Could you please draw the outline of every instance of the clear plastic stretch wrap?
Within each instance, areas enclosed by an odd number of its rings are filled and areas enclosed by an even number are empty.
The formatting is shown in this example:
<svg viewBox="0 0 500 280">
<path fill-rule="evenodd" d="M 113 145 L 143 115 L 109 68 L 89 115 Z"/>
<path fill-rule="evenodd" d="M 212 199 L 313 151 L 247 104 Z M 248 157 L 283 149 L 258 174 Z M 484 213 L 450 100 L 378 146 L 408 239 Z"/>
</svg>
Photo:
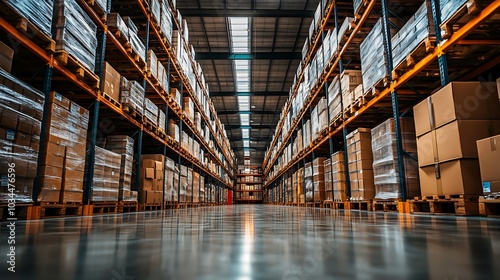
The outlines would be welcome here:
<svg viewBox="0 0 500 280">
<path fill-rule="evenodd" d="M 370 89 L 382 79 L 388 76 L 387 59 L 387 55 L 385 51 L 384 29 L 382 23 L 382 19 L 379 19 L 371 31 L 361 44 L 360 47 L 361 68 L 363 73 L 363 87 L 366 91 Z"/>
<path fill-rule="evenodd" d="M 160 26 L 161 20 L 161 6 L 159 0 L 151 0 L 149 1 L 150 5 L 150 10 L 153 18 Z"/>
<path fill-rule="evenodd" d="M 95 202 L 110 201 L 118 201 L 119 193 L 120 170 L 121 162 L 121 155 L 96 146 L 95 149 L 95 156 L 94 177 L 92 186 L 91 201 Z"/>
<path fill-rule="evenodd" d="M 120 36 L 123 36 L 128 39 L 129 37 L 129 29 L 127 25 L 123 20 L 121 16 L 117 13 L 109 13 L 107 17 L 107 22 L 108 28 L 118 30 Z M 115 35 L 117 35 L 116 32 Z"/>
<path fill-rule="evenodd" d="M 145 92 L 144 88 L 136 81 L 128 81 L 125 77 L 121 77 L 121 89 L 120 100 L 122 104 L 130 110 L 132 110 L 142 116 L 144 108 Z"/>
<path fill-rule="evenodd" d="M 398 161 L 396 141 L 396 135 L 394 123 L 394 119 L 391 118 L 372 130 L 373 169 L 374 173 L 375 197 L 379 199 L 390 199 L 401 198 L 400 184 L 398 168 Z M 407 197 L 420 196 L 418 168 L 418 163 L 406 156 L 404 158 L 406 185 L 407 191 Z M 401 118 L 401 128 L 403 149 L 408 153 L 416 157 L 417 152 L 415 131 L 413 119 L 409 118 Z"/>
<path fill-rule="evenodd" d="M 348 162 L 349 166 L 349 173 L 351 188 L 351 200 L 355 201 L 359 200 L 360 201 L 373 199 L 375 194 L 373 172 L 373 156 L 371 146 L 371 129 L 363 128 L 359 128 L 347 135 Z"/>
<path fill-rule="evenodd" d="M 421 43 L 428 37 L 434 37 L 435 35 L 434 23 L 433 23 L 431 2 L 426 0 L 418 10 L 399 31 L 392 39 L 392 47 L 393 65 L 397 66 Z"/>
<path fill-rule="evenodd" d="M 312 202 L 313 200 L 313 180 L 312 167 L 312 163 L 306 163 L 304 171 L 304 185 L 306 197 L 306 202 Z"/>
<path fill-rule="evenodd" d="M 2 69 L 0 69 L 0 202 L 7 203 L 9 199 L 14 199 L 18 202 L 32 202 L 32 194 L 37 167 L 37 162 L 40 140 L 40 130 L 43 111 L 44 99 L 44 95 L 39 91 L 26 84 Z M 16 177 L 15 188 L 13 197 L 9 195 L 8 185 L 9 165 L 14 164 L 15 173 Z"/>
<path fill-rule="evenodd" d="M 333 120 L 340 116 L 341 116 L 342 111 L 340 89 L 340 82 L 337 75 L 333 79 L 333 80 L 328 89 L 329 104 L 328 106 L 331 120 Z"/>
<path fill-rule="evenodd" d="M 188 168 L 187 179 L 186 197 L 186 199 L 187 202 L 192 202 L 193 196 L 193 170 L 190 168 Z"/>
<path fill-rule="evenodd" d="M 132 172 L 133 168 L 134 146 L 134 139 L 127 136 L 115 135 L 113 136 L 108 136 L 106 139 L 106 149 L 110 151 L 121 155 L 120 177 L 119 192 L 119 201 L 137 201 L 137 192 L 131 192 Z"/>
<path fill-rule="evenodd" d="M 193 183 L 193 203 L 198 203 L 199 201 L 200 180 L 200 176 L 198 172 L 193 171 L 193 179 L 192 177 Z"/>
<path fill-rule="evenodd" d="M 81 202 L 83 198 L 83 188 L 87 133 L 89 118 L 89 112 L 83 108 L 58 93 L 52 92 L 49 101 L 49 112 L 46 127 L 47 139 L 48 143 L 45 143 L 46 152 L 42 159 L 42 164 L 39 168 L 41 172 L 40 181 L 40 188 L 38 201 L 47 202 Z"/>
<path fill-rule="evenodd" d="M 333 193 L 335 201 L 347 201 L 346 178 L 345 174 L 344 159 L 344 151 L 340 151 L 333 154 L 331 158 L 332 170 L 332 174 L 331 174 Z"/>
<path fill-rule="evenodd" d="M 132 32 L 129 32 L 129 41 L 132 47 L 132 48 L 142 60 L 142 61 L 146 61 L 146 51 L 144 43 L 142 41 L 136 33 Z M 131 31 L 130 28 L 128 29 Z"/>
<path fill-rule="evenodd" d="M 358 14 L 360 10 L 360 8 L 361 8 L 364 1 L 362 0 L 355 0 L 353 1 L 354 11 L 354 15 Z"/>
<path fill-rule="evenodd" d="M 162 33 L 167 37 L 168 41 L 168 42 L 172 42 L 172 31 L 173 27 L 172 18 L 172 14 L 170 6 L 169 7 L 168 1 L 164 0 L 162 0 L 161 7 L 161 23 L 160 25 Z"/>
<path fill-rule="evenodd" d="M 159 74 L 158 64 L 158 60 L 156 54 L 155 54 L 152 49 L 148 50 L 148 67 L 151 74 L 151 75 L 159 81 L 162 77 Z M 160 74 L 163 75 L 163 73 Z"/>
<path fill-rule="evenodd" d="M 185 166 L 181 166 L 181 173 L 180 182 L 181 186 L 180 191 L 180 202 L 185 202 L 187 201 L 187 197 L 188 179 L 188 168 Z"/>
<path fill-rule="evenodd" d="M 147 98 L 145 98 L 144 101 L 144 115 L 149 121 L 155 125 L 159 124 L 158 123 L 158 109 L 157 105 Z"/>
<path fill-rule="evenodd" d="M 88 15 L 79 5 L 75 0 L 55 0 L 54 11 L 55 16 L 54 23 L 56 46 L 56 50 L 64 50 L 66 51 L 77 59 L 91 71 L 95 71 L 95 61 L 97 45 L 97 36 L 96 38 L 97 27 Z"/>
<path fill-rule="evenodd" d="M 204 203 L 205 201 L 205 179 L 204 177 L 200 175 L 200 192 L 199 201 L 200 203 Z"/>
<path fill-rule="evenodd" d="M 176 122 L 175 120 L 169 119 L 167 130 L 167 134 L 178 142 L 180 142 L 180 130 L 179 126 Z"/>
<path fill-rule="evenodd" d="M 158 122 L 157 120 L 158 127 L 161 131 L 165 132 L 166 130 L 166 116 L 164 111 L 160 109 L 158 109 Z"/>
<path fill-rule="evenodd" d="M 440 0 L 441 18 L 441 22 L 445 22 L 449 19 L 461 8 L 469 1 L 467 0 Z M 491 2 L 489 1 L 480 1 L 483 2 Z"/>
<path fill-rule="evenodd" d="M 105 0 L 95 0 L 95 4 L 96 2 L 97 4 L 101 9 L 101 10 L 106 12 L 107 10 L 107 2 L 109 1 Z"/>
<path fill-rule="evenodd" d="M 54 0 L 6 0 L 6 3 L 13 8 L 20 14 L 27 19 L 32 23 L 37 26 L 40 30 L 50 37 L 52 37 L 52 32 L 51 34 L 53 14 Z"/>
</svg>

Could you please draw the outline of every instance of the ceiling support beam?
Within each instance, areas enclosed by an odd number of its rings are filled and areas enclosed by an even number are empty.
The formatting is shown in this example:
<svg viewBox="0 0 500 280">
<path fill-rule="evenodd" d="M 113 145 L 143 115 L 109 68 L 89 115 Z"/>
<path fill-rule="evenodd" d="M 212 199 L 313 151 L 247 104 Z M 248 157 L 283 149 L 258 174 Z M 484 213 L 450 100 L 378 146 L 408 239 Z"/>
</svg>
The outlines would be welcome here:
<svg viewBox="0 0 500 280">
<path fill-rule="evenodd" d="M 210 96 L 213 97 L 224 97 L 235 96 L 233 97 L 242 96 L 288 96 L 290 92 L 283 92 L 275 91 L 277 92 L 269 91 L 248 92 L 216 92 L 210 91 Z"/>
<path fill-rule="evenodd" d="M 271 17 L 275 18 L 282 17 L 308 18 L 312 18 L 315 11 L 293 10 L 287 10 L 265 9 L 182 9 L 181 7 L 180 11 L 183 17 Z"/>
<path fill-rule="evenodd" d="M 196 52 L 196 60 L 298 60 L 302 59 L 302 54 L 299 52 L 266 52 L 243 54 L 236 54 L 228 52 Z"/>
</svg>

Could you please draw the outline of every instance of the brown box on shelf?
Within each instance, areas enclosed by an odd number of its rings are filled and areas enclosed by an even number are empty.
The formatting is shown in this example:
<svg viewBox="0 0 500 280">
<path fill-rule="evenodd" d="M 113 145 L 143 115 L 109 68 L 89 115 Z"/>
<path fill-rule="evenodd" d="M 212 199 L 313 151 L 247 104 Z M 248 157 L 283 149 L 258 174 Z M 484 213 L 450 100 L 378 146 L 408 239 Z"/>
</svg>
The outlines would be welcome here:
<svg viewBox="0 0 500 280">
<path fill-rule="evenodd" d="M 156 163 L 156 161 L 152 159 L 143 159 L 141 165 L 144 168 L 148 168 L 155 169 Z"/>
<path fill-rule="evenodd" d="M 481 177 L 483 190 L 483 195 L 496 194 L 500 193 L 500 174 L 499 170 L 500 164 L 500 135 L 495 136 L 477 141 L 477 146 L 479 158 L 480 170 Z"/>
<path fill-rule="evenodd" d="M 60 197 L 60 201 L 64 203 L 73 202 L 77 203 L 79 202 L 83 202 L 83 191 L 61 191 Z"/>
<path fill-rule="evenodd" d="M 481 184 L 479 161 L 475 159 L 460 159 L 446 162 L 435 165 L 420 168 L 419 171 L 421 192 L 423 196 L 428 195 L 483 195 L 483 190 Z"/>
<path fill-rule="evenodd" d="M 500 119 L 500 105 L 497 94 L 496 83 L 468 82 L 451 82 L 434 94 L 414 107 L 415 128 L 417 137 L 443 125 L 456 120 L 487 120 Z"/>
<path fill-rule="evenodd" d="M 2 42 L 0 42 L 0 68 L 1 68 L 8 72 L 11 72 L 12 68 L 12 60 L 13 62 L 14 51 L 5 44 Z"/>
<path fill-rule="evenodd" d="M 53 190 L 41 189 L 37 200 L 39 202 L 59 202 L 60 196 L 60 190 Z"/>
<path fill-rule="evenodd" d="M 107 62 L 105 62 L 104 69 L 104 86 L 103 93 L 107 94 L 109 96 L 113 99 L 118 102 L 120 101 L 120 87 L 121 75 Z"/>
</svg>

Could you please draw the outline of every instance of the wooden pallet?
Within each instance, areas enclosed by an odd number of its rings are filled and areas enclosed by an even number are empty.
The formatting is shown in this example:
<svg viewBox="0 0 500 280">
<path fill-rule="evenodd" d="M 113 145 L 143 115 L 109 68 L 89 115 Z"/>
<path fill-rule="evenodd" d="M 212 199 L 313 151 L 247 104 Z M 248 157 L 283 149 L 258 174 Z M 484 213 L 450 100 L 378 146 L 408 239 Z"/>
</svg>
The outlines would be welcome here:
<svg viewBox="0 0 500 280">
<path fill-rule="evenodd" d="M 122 104 L 107 94 L 102 92 L 100 93 L 103 98 L 107 100 L 115 106 L 119 108 L 122 108 Z"/>
<path fill-rule="evenodd" d="M 118 201 L 113 201 L 109 202 L 92 202 L 92 214 L 114 214 L 118 213 L 118 207 L 119 209 Z"/>
<path fill-rule="evenodd" d="M 146 117 L 144 115 L 143 120 L 144 127 L 145 127 L 149 130 L 154 132 L 155 131 L 156 131 L 157 126 L 150 120 Z"/>
<path fill-rule="evenodd" d="M 334 202 L 331 200 L 325 200 L 323 203 L 323 208 L 335 209 L 334 208 Z"/>
<path fill-rule="evenodd" d="M 474 0 L 468 0 L 465 4 L 460 7 L 451 17 L 440 25 L 441 33 L 443 39 L 449 39 L 453 35 L 455 31 L 459 29 L 468 22 L 476 15 L 481 12 L 481 6 L 480 1 Z"/>
<path fill-rule="evenodd" d="M 55 52 L 56 44 L 49 34 L 46 34 L 38 28 L 35 24 L 31 22 L 19 13 L 8 4 L 4 1 L 0 1 L 0 17 L 4 19 L 12 25 L 19 31 L 25 35 L 29 39 L 42 48 L 49 54 Z M 14 49 L 16 52 L 18 51 Z"/>
<path fill-rule="evenodd" d="M 322 208 L 323 204 L 321 201 L 317 201 L 313 202 L 308 202 L 306 203 L 306 207 L 321 208 Z"/>
<path fill-rule="evenodd" d="M 81 216 L 83 213 L 83 206 L 81 202 L 76 203 L 74 202 L 67 203 L 51 202 L 40 202 L 39 205 L 35 206 L 35 211 L 38 212 L 33 215 L 39 218 L 61 217 L 66 216 Z"/>
<path fill-rule="evenodd" d="M 481 197 L 479 200 L 479 212 L 481 216 L 496 217 L 500 217 L 500 197 L 487 198 Z"/>
<path fill-rule="evenodd" d="M 349 210 L 351 209 L 350 204 L 351 206 L 351 203 L 347 201 L 334 200 L 334 204 L 333 202 L 334 208 L 332 209 L 341 210 Z"/>
<path fill-rule="evenodd" d="M 362 2 L 359 7 L 357 11 L 355 11 L 355 15 L 354 20 L 356 23 L 359 19 L 360 20 L 366 9 L 366 7 L 368 4 L 369 0 L 362 0 Z"/>
<path fill-rule="evenodd" d="M 418 62 L 434 50 L 435 46 L 436 40 L 434 36 L 430 36 L 425 39 L 413 50 L 396 66 L 392 72 L 393 79 L 397 79 L 410 70 L 414 68 L 415 64 Z"/>
<path fill-rule="evenodd" d="M 105 24 L 106 20 L 106 8 L 102 9 L 104 8 L 100 7 L 96 0 L 84 0 L 100 18 Z"/>
<path fill-rule="evenodd" d="M 434 195 L 436 196 L 427 196 L 417 197 L 410 201 L 410 210 L 412 214 L 449 214 L 461 216 L 479 215 L 479 200 L 478 196 L 462 195 L 452 195 L 440 196 Z"/>
<path fill-rule="evenodd" d="M 365 96 L 372 97 L 376 96 L 382 91 L 389 86 L 390 82 L 390 80 L 388 76 L 387 76 L 378 80 L 374 85 L 367 89 L 365 89 Z"/>
<path fill-rule="evenodd" d="M 373 200 L 369 200 L 365 201 L 351 201 L 350 204 L 350 210 L 362 210 L 371 211 L 373 208 Z"/>
<path fill-rule="evenodd" d="M 79 79 L 83 81 L 87 84 L 94 89 L 99 89 L 100 84 L 100 80 L 98 75 L 88 69 L 79 61 L 72 55 L 67 52 L 63 50 L 57 50 L 54 54 L 54 58 L 61 64 L 74 74 Z"/>
<path fill-rule="evenodd" d="M 0 221 L 7 221 L 8 219 L 27 220 L 31 220 L 32 216 L 33 204 L 27 203 L 16 203 L 14 208 L 10 210 L 9 211 L 9 206 L 7 203 L 4 203 L 0 204 Z"/>
<path fill-rule="evenodd" d="M 118 213 L 126 213 L 137 212 L 139 211 L 138 202 L 136 201 L 119 201 L 118 206 Z"/>
<path fill-rule="evenodd" d="M 162 210 L 162 205 L 161 203 L 159 204 L 156 203 L 152 204 L 139 204 L 139 210 L 140 212 L 147 211 L 158 211 Z"/>
<path fill-rule="evenodd" d="M 135 108 L 128 105 L 122 104 L 122 110 L 126 113 L 130 115 L 132 117 L 138 120 L 142 119 L 143 116 L 141 112 Z"/>
<path fill-rule="evenodd" d="M 396 199 L 392 200 L 375 200 L 373 201 L 373 205 L 371 211 L 378 212 L 399 212 L 398 207 L 398 202 L 402 202 L 401 201 L 400 199 Z"/>
<path fill-rule="evenodd" d="M 108 29 L 119 43 L 127 50 L 132 47 L 127 36 L 123 35 L 121 31 L 116 27 L 112 26 L 108 26 Z"/>
</svg>

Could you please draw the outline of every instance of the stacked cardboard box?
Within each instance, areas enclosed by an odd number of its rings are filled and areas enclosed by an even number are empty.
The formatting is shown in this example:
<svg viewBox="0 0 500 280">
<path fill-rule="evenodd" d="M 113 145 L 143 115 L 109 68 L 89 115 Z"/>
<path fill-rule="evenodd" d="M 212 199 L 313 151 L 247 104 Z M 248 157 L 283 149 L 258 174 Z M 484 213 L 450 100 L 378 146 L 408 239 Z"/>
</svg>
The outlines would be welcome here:
<svg viewBox="0 0 500 280">
<path fill-rule="evenodd" d="M 193 171 L 193 177 L 192 175 L 193 185 L 193 203 L 197 203 L 201 200 L 199 199 L 200 183 L 200 176 L 198 172 Z"/>
<path fill-rule="evenodd" d="M 317 158 L 311 163 L 307 163 L 305 167 L 305 173 L 304 178 L 305 180 L 306 202 L 321 201 L 325 200 L 325 193 L 324 162 L 325 158 Z"/>
<path fill-rule="evenodd" d="M 14 50 L 12 49 L 2 42 L 0 42 L 0 68 L 10 73 L 12 69 L 12 63 L 14 55 Z"/>
<path fill-rule="evenodd" d="M 42 159 L 42 166 L 40 166 L 40 189 L 38 201 L 53 202 L 83 202 L 83 183 L 85 166 L 86 144 L 87 133 L 89 117 L 89 112 L 68 99 L 57 93 L 52 92 L 49 101 L 49 112 L 46 130 L 46 138 L 48 142 L 44 148 L 47 152 Z"/>
<path fill-rule="evenodd" d="M 191 98 L 189 97 L 184 97 L 184 104 L 183 108 L 186 115 L 192 122 L 194 122 L 195 112 L 194 108 L 194 104 Z"/>
<path fill-rule="evenodd" d="M 359 128 L 348 135 L 347 134 L 348 154 L 349 173 L 351 188 L 351 200 L 358 201 L 373 199 L 375 194 L 374 186 L 373 161 L 373 157 L 371 145 L 371 130 L 366 128 Z"/>
<path fill-rule="evenodd" d="M 95 158 L 94 175 L 92 187 L 91 200 L 93 202 L 105 202 L 118 201 L 119 197 L 119 193 L 121 161 L 121 155 L 112 152 L 99 147 L 95 147 Z"/>
<path fill-rule="evenodd" d="M 382 19 L 379 19 L 372 30 L 360 45 L 360 54 L 362 73 L 363 87 L 365 91 L 369 90 L 381 80 L 389 75 L 387 65 L 387 55 L 385 51 L 384 26 L 383 28 Z"/>
<path fill-rule="evenodd" d="M 332 166 L 332 178 L 333 198 L 335 201 L 339 201 L 343 202 L 348 200 L 346 185 L 345 163 L 344 160 L 344 151 L 340 151 L 333 154 L 331 158 Z"/>
<path fill-rule="evenodd" d="M 150 3 L 150 5 L 149 9 L 150 9 L 152 17 L 152 21 L 153 19 L 158 25 L 159 27 L 161 24 L 161 5 L 159 0 L 152 0 L 148 2 Z"/>
<path fill-rule="evenodd" d="M 95 66 L 95 61 L 97 46 L 97 27 L 90 17 L 79 5 L 75 0 L 56 0 L 54 4 L 54 25 L 56 46 L 56 50 L 63 50 L 70 54 L 74 57 L 90 70 L 94 72 Z M 38 12 L 38 7 L 36 9 Z"/>
<path fill-rule="evenodd" d="M 313 163 L 309 162 L 305 164 L 304 171 L 304 185 L 305 199 L 308 203 L 309 202 L 313 200 L 313 181 L 312 164 Z"/>
<path fill-rule="evenodd" d="M 123 106 L 123 110 L 128 110 L 136 112 L 139 116 L 143 116 L 145 91 L 143 87 L 136 81 L 128 81 L 125 77 L 121 77 L 120 92 L 120 101 Z"/>
<path fill-rule="evenodd" d="M 6 0 L 5 2 L 20 14 L 40 29 L 40 30 L 51 38 L 52 38 L 52 32 L 51 34 L 52 26 L 54 2 L 54 0 L 25 0 L 21 1 L 17 0 Z"/>
<path fill-rule="evenodd" d="M 161 0 L 161 14 L 160 27 L 163 34 L 167 38 L 170 43 L 172 42 L 172 32 L 173 28 L 172 17 L 172 12 L 169 3 L 165 0 Z"/>
<path fill-rule="evenodd" d="M 152 49 L 149 49 L 148 52 L 148 68 L 149 74 L 153 77 L 158 81 L 162 80 L 163 72 L 159 72 L 159 64 L 158 59 L 156 55 Z"/>
<path fill-rule="evenodd" d="M 194 185 L 193 178 L 193 172 L 192 168 L 187 168 L 186 187 L 186 202 L 193 202 L 193 190 Z"/>
<path fill-rule="evenodd" d="M 355 91 L 354 93 L 356 87 L 363 83 L 361 70 L 344 70 L 340 76 L 340 84 L 342 91 L 343 104 L 344 108 L 348 108 L 355 100 L 356 102 L 355 95 Z"/>
<path fill-rule="evenodd" d="M 107 94 L 109 96 L 116 101 L 120 101 L 120 89 L 121 75 L 107 62 L 105 62 L 104 69 L 104 86 L 103 93 Z"/>
<path fill-rule="evenodd" d="M 157 121 L 158 129 L 159 130 L 164 133 L 166 132 L 166 118 L 165 111 L 159 108 L 158 109 L 158 117 Z"/>
<path fill-rule="evenodd" d="M 466 0 L 440 0 L 441 18 L 441 22 L 445 22 L 449 19 L 460 9 L 469 2 Z"/>
<path fill-rule="evenodd" d="M 164 177 L 164 173 L 165 159 L 163 155 L 157 154 L 152 154 L 148 155 L 141 155 L 141 161 L 140 184 L 141 188 L 139 192 L 139 203 L 144 204 L 158 204 L 162 203 L 163 199 Z"/>
<path fill-rule="evenodd" d="M 206 202 L 205 201 L 205 179 L 201 174 L 200 176 L 200 187 L 199 185 L 200 191 L 199 202 L 202 203 Z"/>
<path fill-rule="evenodd" d="M 497 96 L 497 89 L 495 83 L 465 82 L 452 82 L 433 95 L 414 107 L 415 123 L 419 163 L 419 171 L 421 191 L 421 195 L 479 195 L 483 194 L 481 183 L 477 149 L 475 144 L 477 140 L 487 138 L 500 133 L 500 106 Z"/>
<path fill-rule="evenodd" d="M 180 135 L 179 126 L 176 122 L 175 120 L 170 119 L 168 125 L 167 130 L 167 134 L 178 142 L 180 142 Z"/>
<path fill-rule="evenodd" d="M 133 168 L 134 152 L 134 140 L 127 136 L 113 135 L 115 136 L 108 136 L 106 139 L 106 149 L 117 154 L 121 155 L 120 175 L 119 186 L 119 201 L 137 201 L 138 194 L 137 191 L 131 191 L 132 173 Z"/>
<path fill-rule="evenodd" d="M 39 151 L 41 122 L 43 113 L 44 99 L 44 94 L 33 88 L 1 69 L 0 70 L 0 202 L 7 203 L 9 199 L 13 198 L 18 202 L 32 202 L 32 196 L 34 181 L 37 170 L 37 162 Z M 16 180 L 14 185 L 15 189 L 12 197 L 8 189 L 9 169 L 15 164 L 14 168 Z"/>
<path fill-rule="evenodd" d="M 399 174 L 395 124 L 392 118 L 372 129 L 372 140 L 373 166 L 375 190 L 375 198 L 380 199 L 393 199 L 402 198 Z M 418 162 L 405 155 L 403 159 L 405 169 L 404 172 L 406 187 L 406 198 L 412 198 L 420 195 L 418 175 Z M 416 140 L 414 122 L 412 118 L 401 118 L 400 122 L 401 126 L 401 138 L 404 151 L 414 157 L 417 156 Z"/>
<path fill-rule="evenodd" d="M 342 106 L 341 102 L 342 102 L 340 93 L 339 89 L 340 83 L 338 76 L 335 76 L 332 81 L 328 89 L 329 100 L 328 101 L 328 107 L 330 115 L 331 120 L 333 120 L 341 116 L 342 112 Z"/>
<path fill-rule="evenodd" d="M 496 136 L 477 141 L 478 154 L 480 166 L 480 170 L 483 190 L 483 195 L 497 197 L 500 193 L 500 173 L 498 172 L 498 168 L 500 165 L 500 135 L 496 135 Z"/>
<path fill-rule="evenodd" d="M 180 201 L 178 202 L 185 202 L 189 201 L 187 199 L 188 179 L 188 174 L 189 172 L 188 167 L 182 165 L 181 167 L 180 182 L 180 193 L 179 191 L 180 197 Z"/>
<path fill-rule="evenodd" d="M 325 185 L 325 200 L 328 200 L 333 201 L 333 194 L 332 189 L 333 191 L 332 180 L 332 172 L 331 159 L 329 158 L 324 161 L 324 171 L 325 179 L 324 177 Z"/>
<path fill-rule="evenodd" d="M 157 126 L 158 124 L 158 108 L 155 103 L 153 103 L 150 99 L 146 98 L 144 100 L 144 117 L 150 122 L 154 125 Z"/>
</svg>

